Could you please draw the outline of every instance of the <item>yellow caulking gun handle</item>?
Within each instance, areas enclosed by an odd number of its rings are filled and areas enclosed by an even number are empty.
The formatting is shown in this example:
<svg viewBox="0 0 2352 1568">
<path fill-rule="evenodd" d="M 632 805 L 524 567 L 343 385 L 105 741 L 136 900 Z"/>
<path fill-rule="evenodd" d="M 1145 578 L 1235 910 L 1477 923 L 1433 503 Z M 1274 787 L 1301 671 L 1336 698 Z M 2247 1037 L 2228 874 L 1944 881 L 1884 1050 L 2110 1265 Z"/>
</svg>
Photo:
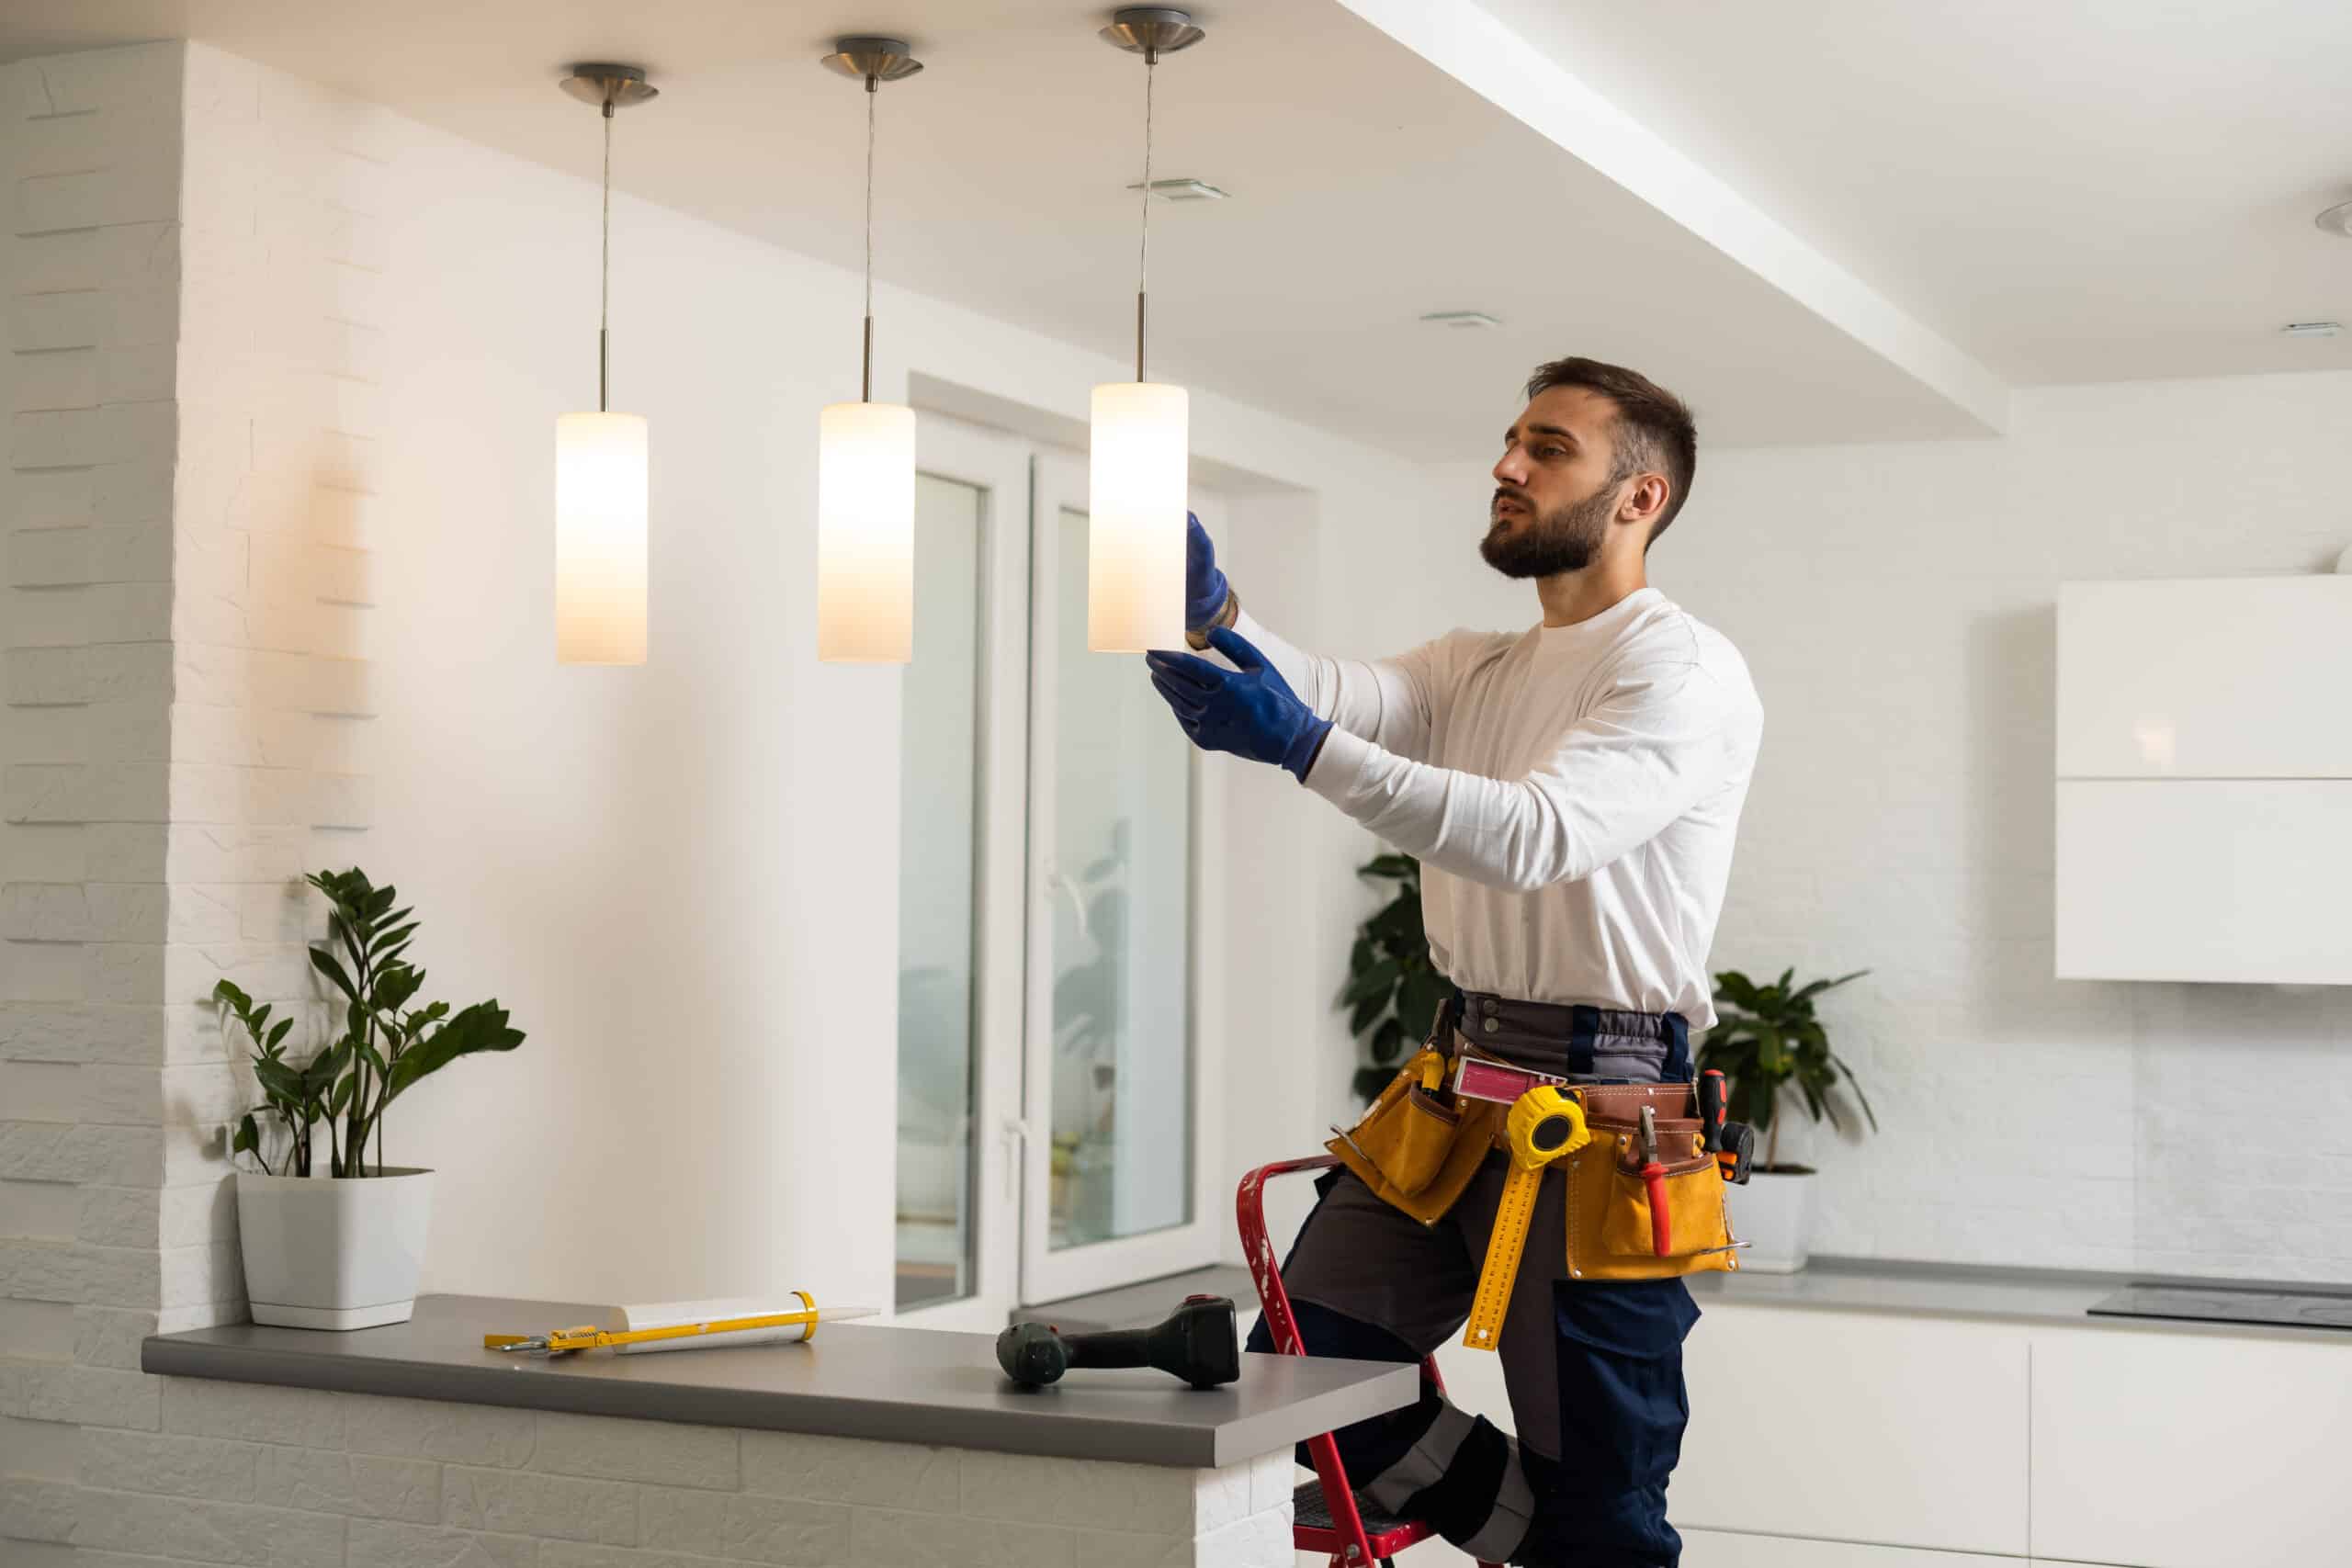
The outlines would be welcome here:
<svg viewBox="0 0 2352 1568">
<path fill-rule="evenodd" d="M 1506 1119 L 1506 1143 L 1511 1168 L 1500 1198 L 1463 1343 L 1472 1349 L 1498 1350 L 1502 1325 L 1516 1278 L 1544 1169 L 1554 1161 L 1584 1147 L 1591 1139 L 1579 1101 L 1555 1086 L 1542 1085 L 1524 1092 L 1513 1104 Z"/>
<path fill-rule="evenodd" d="M 548 1350 L 559 1353 L 685 1337 L 741 1332 L 774 1326 L 803 1325 L 803 1342 L 813 1336 L 820 1314 L 808 1292 L 793 1291 L 804 1303 L 803 1311 L 714 1320 L 623 1332 L 607 1331 L 592 1325 L 549 1332 L 545 1337 Z M 529 1336 L 485 1335 L 483 1347 L 494 1349 L 526 1343 Z"/>
</svg>

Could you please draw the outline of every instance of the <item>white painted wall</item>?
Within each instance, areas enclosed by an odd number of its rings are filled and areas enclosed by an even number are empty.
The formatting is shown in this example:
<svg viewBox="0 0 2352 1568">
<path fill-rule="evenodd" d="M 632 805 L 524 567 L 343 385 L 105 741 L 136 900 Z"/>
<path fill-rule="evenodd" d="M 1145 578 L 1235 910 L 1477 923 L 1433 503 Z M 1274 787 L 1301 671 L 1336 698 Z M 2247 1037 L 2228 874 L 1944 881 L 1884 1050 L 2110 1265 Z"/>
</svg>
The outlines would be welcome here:
<svg viewBox="0 0 2352 1568">
<path fill-rule="evenodd" d="M 465 1064 L 418 1092 L 391 1126 L 394 1152 L 446 1170 L 426 1288 L 645 1299 L 808 1285 L 840 1299 L 888 1299 L 900 678 L 890 671 L 819 666 L 813 655 L 813 467 L 817 410 L 855 385 L 857 277 L 626 197 L 614 207 L 613 405 L 650 419 L 653 479 L 651 661 L 642 671 L 561 670 L 553 663 L 549 580 L 552 419 L 594 395 L 595 187 L 391 119 L 385 339 L 393 522 L 382 548 L 380 803 L 372 868 L 419 900 L 433 990 L 462 1001 L 495 992 L 532 1037 L 512 1058 Z M 1314 556 L 1317 516 L 1385 517 L 1413 488 L 1408 467 L 1304 425 L 1195 393 L 1194 451 L 1225 466 L 1246 547 Z M 877 292 L 877 397 L 898 396 L 912 370 L 1070 421 L 1121 366 L 884 286 Z M 1229 1078 L 1227 1167 L 1314 1145 L 1314 1097 L 1287 1089 L 1317 1068 L 1303 995 L 1332 987 L 1283 955 L 1238 973 L 1229 993 L 1254 1070 Z M 1232 947 L 1280 949 L 1315 919 L 1311 799 L 1238 767 L 1215 769 L 1239 834 L 1269 850 L 1233 880 Z"/>
<path fill-rule="evenodd" d="M 1883 1131 L 1861 1142 L 1800 1140 L 1826 1171 L 1817 1252 L 2352 1280 L 2352 1165 L 2323 1137 L 2277 1134 L 2329 1125 L 2352 1107 L 2352 989 L 2064 982 L 2052 979 L 2054 602 L 2061 580 L 2296 573 L 2324 570 L 2352 538 L 2352 376 L 2312 375 L 2038 390 L 2018 396 L 2010 434 L 1997 441 L 1803 450 L 1703 451 L 1690 506 L 1651 557 L 1656 584 L 1732 637 L 1752 666 L 1768 711 L 1766 739 L 1713 956 L 1715 967 L 1812 975 L 1872 970 L 1825 1004 L 1833 1036 L 1871 1090 Z M 1428 520 L 1332 555 L 1329 610 L 1343 651 L 1394 649 L 1453 624 L 1511 626 L 1535 618 L 1531 598 L 1486 570 L 1474 550 L 1488 480 L 1468 463 L 1428 477 Z M 1345 941 L 1336 912 L 1324 940 Z"/>
</svg>

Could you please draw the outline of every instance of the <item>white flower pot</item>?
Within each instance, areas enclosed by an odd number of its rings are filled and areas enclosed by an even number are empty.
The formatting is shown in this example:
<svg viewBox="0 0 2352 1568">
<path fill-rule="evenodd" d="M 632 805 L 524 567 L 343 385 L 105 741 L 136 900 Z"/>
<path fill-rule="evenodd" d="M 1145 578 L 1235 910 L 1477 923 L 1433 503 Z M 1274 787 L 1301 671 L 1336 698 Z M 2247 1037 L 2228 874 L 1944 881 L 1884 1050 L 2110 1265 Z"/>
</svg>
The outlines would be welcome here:
<svg viewBox="0 0 2352 1568">
<path fill-rule="evenodd" d="M 1804 1269 L 1808 1257 L 1815 1180 L 1814 1173 L 1779 1174 L 1758 1170 L 1746 1185 L 1730 1187 L 1726 1194 L 1735 1237 L 1752 1244 L 1736 1253 L 1741 1272 L 1792 1273 Z"/>
<path fill-rule="evenodd" d="M 344 1330 L 405 1322 L 411 1317 L 429 1230 L 433 1171 L 391 1168 L 382 1176 L 356 1179 L 294 1178 L 237 1172 L 240 1237 L 252 1317 L 258 1324 Z"/>
</svg>

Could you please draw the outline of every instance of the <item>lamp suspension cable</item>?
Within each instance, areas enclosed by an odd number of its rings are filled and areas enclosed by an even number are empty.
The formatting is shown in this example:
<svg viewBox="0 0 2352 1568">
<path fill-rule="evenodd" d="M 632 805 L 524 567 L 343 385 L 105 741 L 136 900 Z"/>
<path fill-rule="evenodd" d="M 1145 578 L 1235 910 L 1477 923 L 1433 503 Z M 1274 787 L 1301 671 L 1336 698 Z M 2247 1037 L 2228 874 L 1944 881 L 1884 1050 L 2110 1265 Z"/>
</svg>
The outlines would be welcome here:
<svg viewBox="0 0 2352 1568">
<path fill-rule="evenodd" d="M 599 412 L 608 412 L 608 329 L 612 137 L 615 108 L 611 89 L 608 85 L 601 111 L 604 129 L 600 270 L 599 387 Z"/>
<path fill-rule="evenodd" d="M 878 99 L 878 77 L 870 72 L 865 76 L 867 113 L 865 221 L 864 337 L 861 401 L 871 402 L 873 347 L 873 229 L 876 103 Z"/>
<path fill-rule="evenodd" d="M 1146 380 L 1147 299 L 1148 293 L 1149 221 L 1153 140 L 1153 96 L 1158 50 L 1148 47 L 1144 50 L 1147 85 L 1143 170 L 1141 192 L 1141 225 L 1136 323 L 1136 378 L 1139 383 Z"/>
</svg>

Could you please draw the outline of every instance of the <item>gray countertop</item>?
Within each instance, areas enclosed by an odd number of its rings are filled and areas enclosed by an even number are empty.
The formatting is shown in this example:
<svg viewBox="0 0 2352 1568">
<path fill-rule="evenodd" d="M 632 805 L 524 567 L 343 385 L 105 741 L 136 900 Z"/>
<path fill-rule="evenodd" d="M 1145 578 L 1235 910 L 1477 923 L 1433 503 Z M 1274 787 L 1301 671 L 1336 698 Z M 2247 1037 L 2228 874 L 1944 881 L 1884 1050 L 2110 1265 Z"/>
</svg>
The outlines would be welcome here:
<svg viewBox="0 0 2352 1568">
<path fill-rule="evenodd" d="M 2317 1337 L 2352 1346 L 2352 1333 L 2345 1329 L 2092 1314 L 2091 1307 L 2133 1283 L 2221 1291 L 2271 1290 L 2336 1298 L 2352 1310 L 2352 1287 L 2346 1284 L 2041 1269 L 1815 1256 L 1805 1269 L 1792 1276 L 1747 1271 L 1692 1274 L 1686 1282 L 1702 1306 L 1756 1305 L 1957 1316 L 2097 1328 L 2211 1335 Z M 1254 1292 L 1247 1271 L 1235 1265 L 1220 1265 L 1141 1284 L 1019 1309 L 1013 1319 L 1053 1322 L 1070 1328 L 1141 1325 L 1159 1320 L 1169 1301 L 1195 1291 L 1228 1294 L 1254 1315 Z"/>
<path fill-rule="evenodd" d="M 2086 1327 L 2352 1339 L 2344 1331 L 2089 1314 L 2091 1306 L 2132 1283 L 2344 1294 L 2346 1287 L 2337 1284 L 1968 1265 L 1816 1256 L 1798 1273 L 1713 1272 L 1690 1276 L 1686 1282 L 1702 1306 L 1747 1304 L 1962 1315 Z"/>
<path fill-rule="evenodd" d="M 1287 1448 L 1306 1437 L 1414 1403 L 1419 1371 L 1408 1365 L 1244 1354 L 1239 1382 L 1198 1393 L 1155 1371 L 1074 1371 L 1046 1389 L 1014 1387 L 995 1364 L 992 1336 L 853 1323 L 823 1325 L 811 1342 L 623 1356 L 605 1351 L 553 1359 L 483 1350 L 484 1333 L 531 1333 L 597 1318 L 601 1308 L 469 1296 L 425 1296 L 408 1324 L 344 1333 L 240 1325 L 147 1338 L 141 1366 L 152 1373 L 629 1417 L 1190 1467 L 1220 1467 Z"/>
</svg>

